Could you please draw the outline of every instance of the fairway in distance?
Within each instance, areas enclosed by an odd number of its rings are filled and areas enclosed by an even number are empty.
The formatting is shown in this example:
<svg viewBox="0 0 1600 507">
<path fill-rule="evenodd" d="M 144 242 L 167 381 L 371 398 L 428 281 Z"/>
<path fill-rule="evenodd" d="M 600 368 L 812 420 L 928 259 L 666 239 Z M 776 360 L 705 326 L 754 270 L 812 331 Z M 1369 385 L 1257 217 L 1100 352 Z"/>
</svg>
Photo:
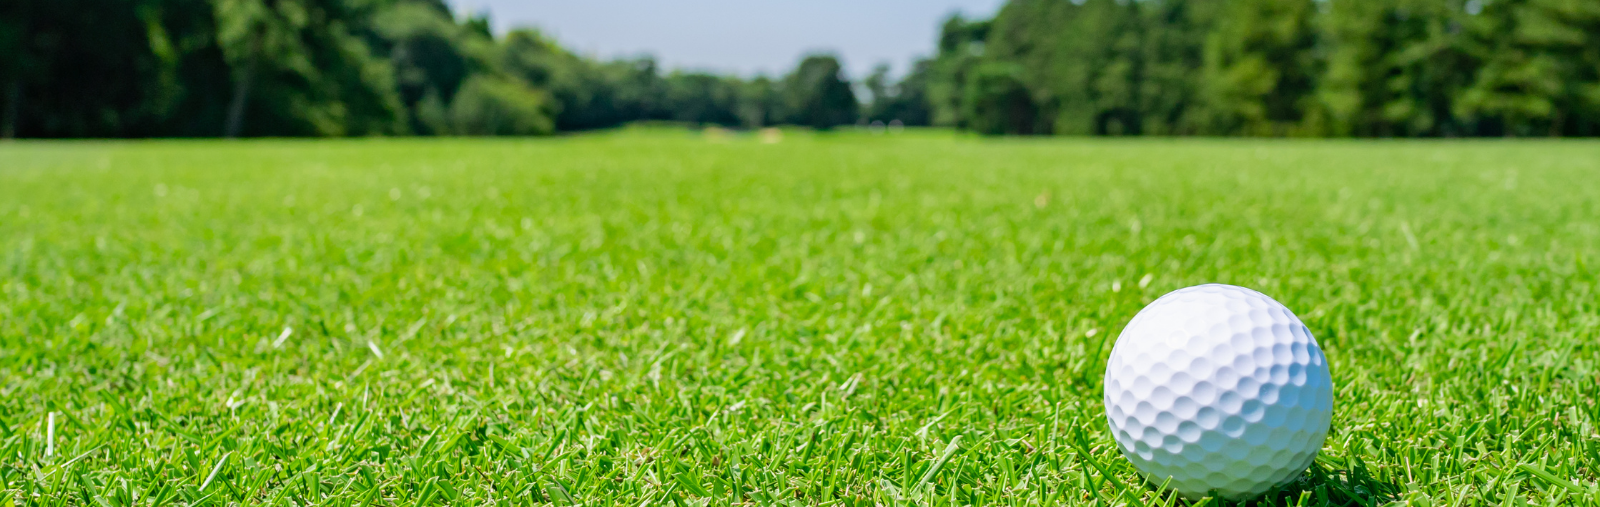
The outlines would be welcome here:
<svg viewBox="0 0 1600 507">
<path fill-rule="evenodd" d="M 1118 338 L 1106 367 L 1104 401 L 1111 430 L 1122 452 L 1151 484 L 1166 485 L 1192 500 L 1212 494 L 1232 500 L 1254 497 L 1296 479 L 1311 464 L 1328 433 L 1332 414 L 1332 384 L 1327 360 L 1304 324 L 1282 304 L 1257 291 L 1230 285 L 1208 284 L 1178 290 L 1162 296 L 1136 314 Z"/>
</svg>

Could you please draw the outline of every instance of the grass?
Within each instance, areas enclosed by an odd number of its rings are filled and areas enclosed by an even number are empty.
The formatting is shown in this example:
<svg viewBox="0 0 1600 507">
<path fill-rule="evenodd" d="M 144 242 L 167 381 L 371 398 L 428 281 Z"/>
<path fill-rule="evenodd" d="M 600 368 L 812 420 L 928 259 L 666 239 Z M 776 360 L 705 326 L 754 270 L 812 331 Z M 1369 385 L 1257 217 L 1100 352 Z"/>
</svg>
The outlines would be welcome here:
<svg viewBox="0 0 1600 507">
<path fill-rule="evenodd" d="M 0 145 L 0 499 L 19 505 L 379 505 L 668 504 L 1185 505 L 1143 483 L 1108 438 L 1099 392 L 1105 357 L 1122 325 L 1145 304 L 1166 291 L 1212 281 L 1255 287 L 1287 304 L 1310 326 L 1332 362 L 1336 416 L 1322 455 L 1303 479 L 1259 505 L 1600 505 L 1600 143 L 1585 141 L 982 140 L 941 134 L 794 136 L 771 146 L 743 136 L 719 143 L 678 131 L 641 131 L 541 140 L 384 140 L 217 142 L 31 142 Z"/>
</svg>

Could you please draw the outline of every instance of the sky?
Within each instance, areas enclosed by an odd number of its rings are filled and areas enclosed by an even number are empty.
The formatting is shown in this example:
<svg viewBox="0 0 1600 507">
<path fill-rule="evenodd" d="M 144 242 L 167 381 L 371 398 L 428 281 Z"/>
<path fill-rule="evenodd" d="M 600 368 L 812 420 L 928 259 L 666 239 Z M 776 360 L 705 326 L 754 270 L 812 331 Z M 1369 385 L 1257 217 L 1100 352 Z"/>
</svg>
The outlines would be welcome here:
<svg viewBox="0 0 1600 507">
<path fill-rule="evenodd" d="M 579 53 L 606 58 L 652 54 L 667 68 L 710 71 L 751 76 L 761 73 L 777 76 L 793 68 L 805 53 L 827 51 L 840 55 L 851 78 L 865 77 L 878 63 L 889 63 L 896 75 L 903 74 L 914 57 L 931 55 L 940 24 L 950 13 L 959 12 L 970 17 L 989 17 L 1004 0 L 448 0 L 460 15 L 488 12 L 498 33 L 520 25 L 537 27 Z"/>
</svg>

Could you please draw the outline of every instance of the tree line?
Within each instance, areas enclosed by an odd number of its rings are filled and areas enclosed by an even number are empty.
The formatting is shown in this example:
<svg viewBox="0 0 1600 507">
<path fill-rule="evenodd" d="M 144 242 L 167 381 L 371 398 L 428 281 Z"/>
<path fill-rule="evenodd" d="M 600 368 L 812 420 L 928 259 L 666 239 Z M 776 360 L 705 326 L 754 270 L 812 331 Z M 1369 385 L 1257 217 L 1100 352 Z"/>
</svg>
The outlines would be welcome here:
<svg viewBox="0 0 1600 507">
<path fill-rule="evenodd" d="M 838 59 L 828 55 L 807 56 L 785 77 L 748 79 L 704 73 L 662 70 L 651 57 L 602 60 L 576 55 L 534 29 L 520 29 L 496 36 L 485 17 L 456 18 L 443 0 L 55 0 L 0 3 L 0 135 L 35 137 L 474 135 L 537 135 L 561 131 L 606 128 L 637 121 L 665 121 L 745 127 L 792 124 L 823 128 L 856 122 L 863 112 L 852 84 L 844 79 Z"/>
<path fill-rule="evenodd" d="M 1010 0 L 992 20 L 951 19 L 943 26 L 929 91 L 937 123 L 993 134 L 1333 136 L 1600 136 L 1600 0 Z"/>
<path fill-rule="evenodd" d="M 948 18 L 941 29 L 932 54 L 896 79 L 884 65 L 857 82 L 846 79 L 836 56 L 809 55 L 783 76 L 742 77 L 663 69 L 650 57 L 602 60 L 574 53 L 533 28 L 494 34 L 486 17 L 456 17 L 442 0 L 55 0 L 4 2 L 0 12 L 0 137 L 142 137 L 435 135 L 534 135 L 612 127 L 642 120 L 749 128 L 786 124 L 823 129 L 868 122 L 947 126 L 988 134 L 1342 136 L 1600 136 L 1600 0 L 1011 0 L 991 19 Z"/>
</svg>

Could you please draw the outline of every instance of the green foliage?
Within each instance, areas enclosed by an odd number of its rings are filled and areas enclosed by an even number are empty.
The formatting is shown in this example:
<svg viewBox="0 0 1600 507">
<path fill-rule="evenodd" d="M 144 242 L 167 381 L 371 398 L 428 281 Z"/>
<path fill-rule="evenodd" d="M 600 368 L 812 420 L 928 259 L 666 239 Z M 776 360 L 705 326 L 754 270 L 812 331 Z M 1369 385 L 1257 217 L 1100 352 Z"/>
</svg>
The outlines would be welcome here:
<svg viewBox="0 0 1600 507">
<path fill-rule="evenodd" d="M 617 103 L 616 90 L 618 84 L 609 79 L 604 66 L 573 54 L 539 32 L 531 29 L 518 29 L 507 34 L 500 47 L 500 57 L 503 69 L 533 86 L 546 90 L 552 96 L 556 127 L 561 130 L 579 130 L 610 127 L 620 124 L 638 112 L 623 111 L 626 105 Z"/>
<path fill-rule="evenodd" d="M 1140 48 L 1134 73 L 1139 133 L 1162 135 L 1189 135 L 1213 133 L 1204 123 L 1204 101 L 1196 82 L 1204 67 L 1204 47 L 1220 2 L 1213 0 L 1161 0 L 1138 3 L 1141 27 Z"/>
<path fill-rule="evenodd" d="M 963 100 L 963 116 L 966 120 L 968 129 L 984 134 L 1032 134 L 1038 131 L 1037 107 L 1033 102 L 1021 76 L 1023 71 L 1020 65 L 1006 62 L 984 62 L 967 74 L 969 80 L 965 87 L 966 95 Z"/>
<path fill-rule="evenodd" d="M 546 105 L 546 98 L 538 91 L 517 80 L 479 75 L 470 78 L 461 86 L 451 103 L 449 113 L 451 132 L 458 135 L 521 136 L 551 134 L 554 130 L 554 125 Z"/>
<path fill-rule="evenodd" d="M 1075 2 L 1044 0 L 1019 0 L 1008 3 L 984 30 L 982 44 L 968 43 L 974 50 L 941 57 L 944 68 L 974 68 L 973 59 L 1012 62 L 1020 65 L 1020 78 L 1036 108 L 1039 133 L 1114 135 L 1200 133 L 1198 75 L 1203 67 L 1202 46 L 1211 30 L 1213 0 L 1156 0 L 1137 2 L 1094 0 Z M 935 86 L 944 89 L 955 86 L 947 81 Z M 978 83 L 966 77 L 965 83 Z"/>
<path fill-rule="evenodd" d="M 1580 0 L 1501 0 L 1481 3 L 1483 11 L 1469 20 L 1478 37 L 1477 48 L 1483 63 L 1472 85 L 1463 95 L 1458 107 L 1462 114 L 1484 116 L 1496 123 L 1496 129 L 1507 135 L 1600 135 L 1600 3 Z"/>
<path fill-rule="evenodd" d="M 1255 135 L 1286 135 L 1298 133 L 1307 112 L 1318 69 L 1313 49 L 1317 42 L 1311 26 L 1315 9 L 1315 0 L 1230 0 L 1222 10 L 1205 46 L 1205 62 L 1201 92 L 1206 98 L 1206 120 L 1214 131 Z"/>
<path fill-rule="evenodd" d="M 958 98 L 985 95 L 982 90 L 962 90 L 967 86 L 988 86 L 992 78 L 974 79 L 969 74 L 989 62 L 1015 63 L 1042 125 L 1055 133 L 1080 134 L 1423 136 L 1508 135 L 1600 135 L 1600 3 L 1571 0 L 1012 0 L 990 21 L 949 20 L 945 24 L 929 90 L 936 123 L 971 129 L 974 110 Z"/>
<path fill-rule="evenodd" d="M 1047 0 L 1023 0 L 1009 3 L 996 18 L 986 46 L 986 57 L 1017 63 L 1018 79 L 1028 85 L 1030 100 L 1037 103 L 1045 130 L 1068 134 L 1138 133 L 1140 129 L 1137 105 L 1136 67 L 1138 46 L 1137 4 L 1112 0 L 1091 0 L 1083 2 L 1066 2 Z"/>
<path fill-rule="evenodd" d="M 894 83 L 889 76 L 889 65 L 879 65 L 863 83 L 871 94 L 872 99 L 861 114 L 866 121 L 876 121 L 885 123 L 898 122 L 903 125 L 914 126 L 926 126 L 931 124 L 932 113 L 929 108 L 928 86 L 932 70 L 932 61 L 927 59 L 915 61 L 907 75 Z"/>
<path fill-rule="evenodd" d="M 779 93 L 779 85 L 765 76 L 759 76 L 744 85 L 741 89 L 741 98 L 739 106 L 739 115 L 742 125 L 748 127 L 759 127 L 773 125 L 781 123 L 782 117 L 782 98 Z"/>
<path fill-rule="evenodd" d="M 674 72 L 666 76 L 663 84 L 665 88 L 662 109 L 669 114 L 671 120 L 693 124 L 712 124 L 728 126 L 736 126 L 742 123 L 739 111 L 743 82 L 736 78 L 729 78 L 710 74 Z"/>
<path fill-rule="evenodd" d="M 395 7 L 381 11 L 375 20 L 375 28 L 382 41 L 381 46 L 388 55 L 397 77 L 398 94 L 410 113 L 409 127 L 414 132 L 422 134 L 448 133 L 450 128 L 440 125 L 432 115 L 443 105 L 452 103 L 461 86 L 474 74 L 490 72 L 495 68 L 491 60 L 494 48 L 492 40 L 470 27 L 456 24 L 447 11 L 419 2 L 400 1 Z"/>
<path fill-rule="evenodd" d="M 752 96 L 749 88 L 756 83 L 736 78 L 700 73 L 674 72 L 664 75 L 651 57 L 606 62 L 585 59 L 571 53 L 537 31 L 522 29 L 508 34 L 501 46 L 501 58 L 508 73 L 549 92 L 553 98 L 557 128 L 561 130 L 582 130 L 613 127 L 632 121 L 649 120 L 666 120 L 697 124 L 713 124 L 727 126 L 760 126 L 776 120 L 768 106 L 761 106 L 759 97 Z"/>
<path fill-rule="evenodd" d="M 72 2 L 42 2 L 20 1 L 0 3 L 0 106 L 5 132 L 20 135 L 67 136 L 148 136 L 177 121 L 173 118 L 181 114 L 205 114 L 205 107 L 196 105 L 193 95 L 204 91 L 184 88 L 186 78 L 203 77 L 221 63 L 219 55 L 194 48 L 195 40 L 189 33 L 171 31 L 167 27 L 205 29 L 211 25 L 205 2 L 176 0 L 164 1 L 87 0 Z M 194 19 L 197 8 L 206 11 L 205 19 Z"/>
<path fill-rule="evenodd" d="M 365 5 L 333 0 L 168 0 L 120 1 L 77 0 L 57 2 L 6 2 L 0 43 L 12 46 L 0 55 L 0 82 L 16 92 L 7 97 L 7 131 L 26 136 L 109 136 L 220 135 L 234 117 L 246 133 L 282 135 L 352 135 L 395 132 L 398 126 L 392 79 L 386 67 L 372 57 L 360 37 L 352 33 L 371 14 Z"/>
<path fill-rule="evenodd" d="M 604 61 L 577 56 L 533 29 L 515 30 L 496 40 L 486 16 L 456 20 L 443 0 L 64 0 L 53 2 L 8 2 L 0 5 L 0 135 L 31 137 L 119 136 L 343 136 L 400 134 L 533 133 L 613 127 L 636 121 L 668 120 L 699 124 L 758 127 L 796 120 L 823 128 L 856 122 L 858 105 L 835 60 L 831 79 L 813 66 L 782 83 L 699 73 L 664 72 L 651 57 Z M 895 110 L 915 112 L 920 89 L 908 88 Z M 460 93 L 473 83 L 467 102 L 458 104 Z"/>
<path fill-rule="evenodd" d="M 591 130 L 649 120 L 753 128 L 787 123 L 825 129 L 864 121 L 946 126 L 992 134 L 1326 136 L 1600 136 L 1600 4 L 1589 0 L 1010 0 L 993 19 L 948 18 L 941 27 L 934 56 L 916 62 L 894 83 L 885 66 L 862 82 L 872 101 L 862 104 L 835 57 L 809 57 L 784 76 L 746 78 L 662 69 L 650 55 L 602 61 L 573 53 L 534 29 L 519 29 L 496 37 L 486 16 L 457 19 L 444 0 L 62 0 L 0 3 L 0 137 L 149 136 L 332 136 L 457 133 L 452 106 L 462 86 L 473 79 L 515 80 L 544 98 L 540 109 L 557 131 Z"/>
<path fill-rule="evenodd" d="M 784 79 L 781 93 L 788 122 L 821 130 L 854 123 L 858 116 L 859 103 L 849 82 L 844 79 L 842 66 L 833 55 L 812 55 L 804 58 L 795 70 Z"/>
<path fill-rule="evenodd" d="M 1461 27 L 1470 20 L 1456 0 L 1387 0 L 1366 2 L 1339 2 L 1332 4 L 1323 21 L 1332 51 L 1318 93 L 1330 134 L 1338 135 L 1382 136 L 1459 135 L 1473 132 L 1473 125 L 1452 109 L 1452 97 L 1459 97 L 1471 83 L 1476 62 L 1469 49 L 1471 43 Z"/>
<path fill-rule="evenodd" d="M 932 112 L 932 125 L 965 128 L 968 124 L 963 103 L 966 97 L 964 86 L 971 81 L 969 75 L 973 67 L 982 61 L 991 24 L 991 21 L 969 21 L 958 15 L 953 15 L 942 25 L 938 45 L 937 57 L 930 65 L 930 81 L 928 85 L 929 106 Z"/>
<path fill-rule="evenodd" d="M 372 56 L 365 43 L 349 30 L 350 24 L 357 23 L 369 14 L 361 5 L 344 0 L 215 0 L 216 42 L 232 71 L 233 86 L 229 124 L 230 135 L 312 135 L 331 136 L 385 134 L 400 130 L 399 105 L 394 93 L 394 75 Z"/>
<path fill-rule="evenodd" d="M 1145 485 L 1108 436 L 1099 383 L 1113 338 L 1142 305 L 1176 288 L 1214 281 L 1258 288 L 1295 310 L 1328 354 L 1336 387 L 1333 430 L 1311 472 L 1258 506 L 1593 506 L 1600 498 L 1600 178 L 1600 144 L 1591 141 L 1425 142 L 977 139 L 936 132 L 877 137 L 791 133 L 780 144 L 712 143 L 674 131 L 629 131 L 513 142 L 490 140 L 16 143 L 0 145 L 0 416 L 0 502 L 29 505 L 1019 505 L 1186 505 Z"/>
</svg>

